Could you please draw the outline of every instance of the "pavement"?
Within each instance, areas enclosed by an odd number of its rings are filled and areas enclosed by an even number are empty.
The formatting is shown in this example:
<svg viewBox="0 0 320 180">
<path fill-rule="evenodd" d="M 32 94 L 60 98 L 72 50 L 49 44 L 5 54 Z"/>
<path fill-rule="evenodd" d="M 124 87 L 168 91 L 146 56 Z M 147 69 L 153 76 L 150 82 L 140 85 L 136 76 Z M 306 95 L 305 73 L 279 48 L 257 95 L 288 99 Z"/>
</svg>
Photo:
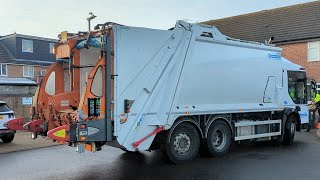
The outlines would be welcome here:
<svg viewBox="0 0 320 180">
<path fill-rule="evenodd" d="M 320 139 L 316 135 L 317 130 L 312 130 L 312 132 L 297 132 L 294 145 L 288 146 L 276 145 L 269 142 L 247 143 L 233 144 L 229 153 L 225 156 L 217 158 L 204 157 L 199 155 L 196 159 L 191 162 L 181 165 L 174 165 L 165 161 L 162 155 L 159 151 L 136 153 L 126 153 L 116 148 L 108 146 L 104 146 L 102 150 L 96 153 L 89 153 L 79 154 L 75 152 L 75 148 L 64 146 L 57 146 L 24 151 L 0 154 L 0 168 L 1 174 L 0 179 L 108 179 L 115 180 L 122 179 L 126 180 L 131 179 L 147 180 L 152 179 L 181 180 L 207 180 L 211 179 L 224 180 L 271 180 L 316 180 L 320 179 Z"/>
<path fill-rule="evenodd" d="M 3 143 L 0 139 L 0 154 L 3 153 L 13 152 L 25 150 L 40 148 L 54 146 L 59 145 L 58 143 L 54 142 L 50 139 L 48 138 L 43 138 L 40 136 L 36 139 L 35 140 L 31 139 L 31 134 L 32 133 L 28 132 L 17 131 L 14 139 L 11 143 Z"/>
</svg>

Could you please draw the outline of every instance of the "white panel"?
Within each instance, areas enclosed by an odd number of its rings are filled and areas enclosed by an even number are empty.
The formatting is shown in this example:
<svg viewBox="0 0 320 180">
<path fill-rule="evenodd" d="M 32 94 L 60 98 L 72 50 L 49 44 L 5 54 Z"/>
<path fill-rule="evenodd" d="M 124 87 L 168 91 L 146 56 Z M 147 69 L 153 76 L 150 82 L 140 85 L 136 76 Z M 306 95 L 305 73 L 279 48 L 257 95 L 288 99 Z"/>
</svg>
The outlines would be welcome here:
<svg viewBox="0 0 320 180">
<path fill-rule="evenodd" d="M 102 90 L 103 80 L 102 82 L 103 78 L 102 79 L 103 74 L 102 67 L 100 66 L 97 70 L 94 77 L 91 88 L 90 88 L 92 93 L 96 96 L 101 97 L 103 94 L 103 88 Z"/>
<path fill-rule="evenodd" d="M 99 59 L 100 55 L 100 49 L 96 48 L 93 48 L 87 49 L 84 48 L 80 50 L 80 66 L 91 65 L 95 65 Z M 87 78 L 93 68 L 92 67 L 88 67 L 86 68 L 81 68 L 80 71 L 80 95 L 82 95 L 84 90 L 85 90 L 87 82 Z"/>
<path fill-rule="evenodd" d="M 308 123 L 309 123 L 309 111 L 308 106 L 304 105 L 299 105 L 301 109 L 301 111 L 299 113 L 301 120 L 301 124 Z"/>
<path fill-rule="evenodd" d="M 268 51 L 250 48 L 218 44 L 213 43 L 196 41 L 193 47 L 188 51 L 191 53 L 190 58 L 185 64 L 183 72 L 183 80 L 181 89 L 181 93 L 179 97 L 178 106 L 189 106 L 199 104 L 219 104 L 256 103 L 256 104 L 263 103 L 264 90 L 269 76 L 279 76 L 282 72 L 280 65 L 280 61 L 277 61 L 268 59 Z"/>
<path fill-rule="evenodd" d="M 117 120 L 116 121 L 117 126 L 118 142 L 128 148 L 132 148 L 132 142 L 145 137 L 148 129 L 153 130 L 157 127 L 149 125 L 165 125 L 174 94 L 184 58 L 189 40 L 187 36 L 182 36 L 183 28 L 179 28 L 179 31 L 164 31 L 140 28 L 118 27 L 116 33 L 117 40 L 115 57 L 116 65 L 116 92 L 116 119 L 123 113 L 124 99 L 130 99 L 135 101 L 128 116 L 127 122 L 123 124 L 119 124 Z M 145 149 L 151 144 L 142 144 L 140 148 Z M 174 38 L 171 37 L 174 33 Z"/>
</svg>

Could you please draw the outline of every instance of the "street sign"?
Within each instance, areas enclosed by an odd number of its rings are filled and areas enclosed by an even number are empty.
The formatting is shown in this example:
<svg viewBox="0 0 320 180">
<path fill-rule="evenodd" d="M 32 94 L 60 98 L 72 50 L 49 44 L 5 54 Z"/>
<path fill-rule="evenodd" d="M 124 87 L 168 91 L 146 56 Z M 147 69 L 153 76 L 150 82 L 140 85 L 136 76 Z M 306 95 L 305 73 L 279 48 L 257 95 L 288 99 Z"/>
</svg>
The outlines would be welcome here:
<svg viewBox="0 0 320 180">
<path fill-rule="evenodd" d="M 22 100 L 22 104 L 25 105 L 32 105 L 32 97 L 23 97 Z"/>
</svg>

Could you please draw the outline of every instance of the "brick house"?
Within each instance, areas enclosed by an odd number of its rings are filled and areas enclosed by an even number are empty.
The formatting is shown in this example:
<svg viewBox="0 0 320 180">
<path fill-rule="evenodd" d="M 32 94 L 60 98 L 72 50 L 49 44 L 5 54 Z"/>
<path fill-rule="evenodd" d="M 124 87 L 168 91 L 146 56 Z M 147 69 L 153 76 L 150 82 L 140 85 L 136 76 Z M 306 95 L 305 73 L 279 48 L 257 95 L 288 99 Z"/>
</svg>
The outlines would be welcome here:
<svg viewBox="0 0 320 180">
<path fill-rule="evenodd" d="M 36 81 L 38 76 L 39 77 L 43 76 L 46 70 L 55 60 L 55 56 L 53 53 L 53 49 L 54 43 L 58 41 L 54 39 L 23 35 L 21 34 L 12 34 L 10 35 L 0 37 L 0 77 L 15 78 L 27 78 Z"/>
<path fill-rule="evenodd" d="M 4 36 L 0 36 L 0 100 L 6 101 L 9 106 L 15 111 L 16 116 L 21 116 L 26 118 L 26 121 L 29 117 L 29 110 L 32 96 L 33 96 L 37 87 L 37 84 L 45 73 L 47 69 L 55 60 L 55 56 L 53 53 L 53 47 L 57 40 L 53 39 L 17 34 L 16 33 Z"/>
<path fill-rule="evenodd" d="M 224 34 L 234 38 L 258 42 L 264 43 L 264 42 L 272 37 L 273 39 L 271 42 L 277 46 L 281 47 L 283 49 L 282 56 L 297 64 L 304 66 L 307 72 L 309 79 L 313 79 L 320 82 L 320 1 L 311 2 L 295 5 L 252 13 L 220 19 L 207 21 L 202 23 L 215 26 Z M 320 83 L 318 84 L 320 91 Z"/>
</svg>

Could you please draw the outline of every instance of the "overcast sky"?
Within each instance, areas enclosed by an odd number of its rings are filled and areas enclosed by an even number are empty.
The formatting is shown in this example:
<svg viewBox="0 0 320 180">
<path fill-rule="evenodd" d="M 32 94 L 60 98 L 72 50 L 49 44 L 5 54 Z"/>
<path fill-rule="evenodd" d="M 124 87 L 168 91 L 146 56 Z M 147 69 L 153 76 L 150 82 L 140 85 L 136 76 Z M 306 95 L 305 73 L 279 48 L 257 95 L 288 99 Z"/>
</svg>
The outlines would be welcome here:
<svg viewBox="0 0 320 180">
<path fill-rule="evenodd" d="M 88 12 L 92 12 L 99 17 L 92 21 L 92 26 L 109 21 L 111 21 L 126 25 L 148 27 L 154 28 L 167 29 L 174 26 L 176 20 L 182 19 L 192 22 L 196 22 L 222 18 L 232 16 L 269 9 L 291 5 L 313 1 L 311 0 L 49 0 L 0 0 L 0 35 L 12 34 L 15 30 L 16 33 L 30 35 L 52 38 L 56 38 L 60 32 L 66 30 L 70 32 L 87 31 L 87 22 Z"/>
</svg>

